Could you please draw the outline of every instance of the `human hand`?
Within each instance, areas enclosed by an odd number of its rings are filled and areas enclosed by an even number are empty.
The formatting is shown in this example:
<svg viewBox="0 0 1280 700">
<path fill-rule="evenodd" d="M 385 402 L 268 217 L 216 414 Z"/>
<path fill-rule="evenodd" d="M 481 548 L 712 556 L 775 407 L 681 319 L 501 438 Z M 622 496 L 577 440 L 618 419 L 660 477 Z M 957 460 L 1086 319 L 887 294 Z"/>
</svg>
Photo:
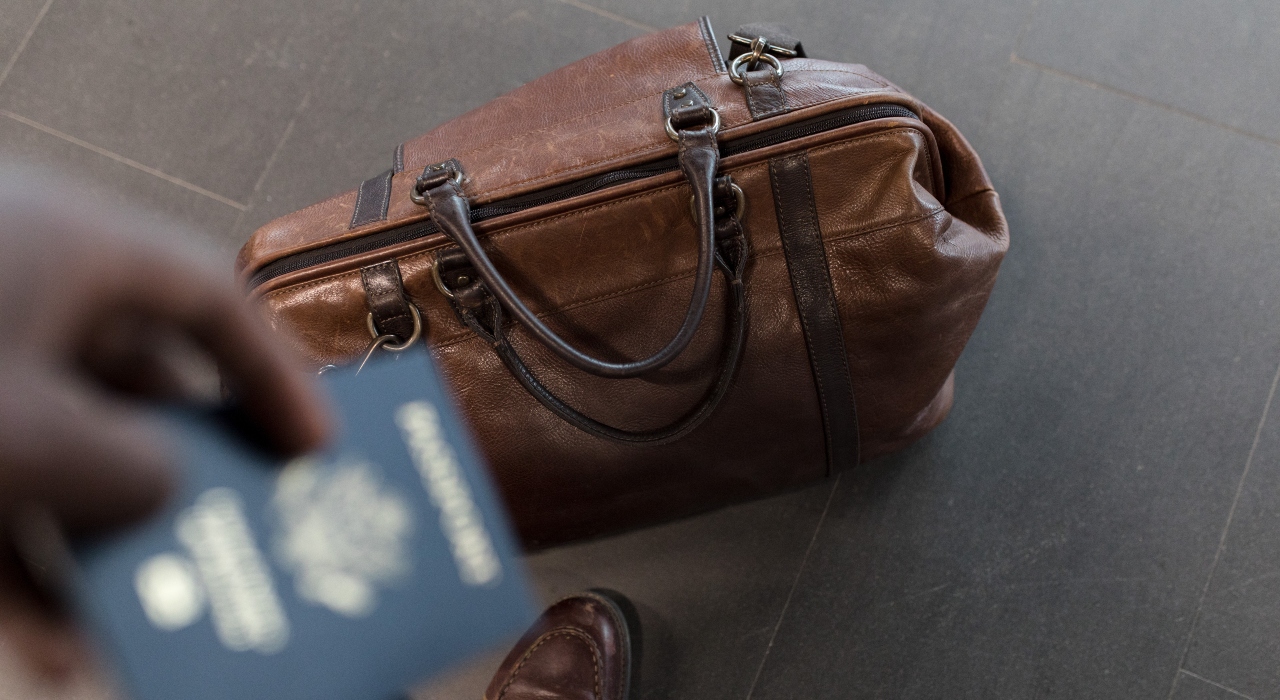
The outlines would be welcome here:
<svg viewBox="0 0 1280 700">
<path fill-rule="evenodd" d="M 17 184 L 18 172 L 0 173 L 0 630 L 35 668 L 48 676 L 60 676 L 78 664 L 83 652 L 73 625 L 43 601 L 21 566 L 11 537 L 16 512 L 33 505 L 48 513 L 69 533 L 90 532 L 117 527 L 142 517 L 162 503 L 171 486 L 173 456 L 162 433 L 145 410 L 148 403 L 181 399 L 187 391 L 179 359 L 197 349 L 214 359 L 246 414 L 281 453 L 291 454 L 317 447 L 327 436 L 328 419 L 324 404 L 290 353 L 249 310 L 226 275 L 167 235 L 126 211 L 67 204 L 65 183 L 40 182 Z"/>
</svg>

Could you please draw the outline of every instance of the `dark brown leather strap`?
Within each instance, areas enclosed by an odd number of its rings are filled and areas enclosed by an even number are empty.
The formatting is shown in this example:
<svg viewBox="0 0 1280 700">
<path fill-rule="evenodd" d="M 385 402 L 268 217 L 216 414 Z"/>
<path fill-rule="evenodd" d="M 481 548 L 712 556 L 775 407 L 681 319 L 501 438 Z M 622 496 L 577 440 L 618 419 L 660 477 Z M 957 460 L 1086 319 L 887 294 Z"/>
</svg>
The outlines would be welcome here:
<svg viewBox="0 0 1280 700">
<path fill-rule="evenodd" d="M 822 242 L 807 153 L 770 159 L 769 166 L 776 213 L 786 262 L 805 339 L 819 399 L 826 439 L 829 472 L 859 463 L 859 431 L 855 401 L 842 328 Z"/>
<path fill-rule="evenodd" d="M 699 403 L 682 417 L 666 427 L 648 431 L 629 431 L 610 426 L 587 416 L 566 403 L 546 387 L 523 361 L 506 336 L 503 324 L 503 306 L 486 292 L 482 281 L 474 281 L 465 287 L 453 289 L 453 305 L 460 318 L 474 333 L 488 341 L 516 380 L 546 408 L 576 427 L 592 435 L 622 443 L 663 444 L 674 441 L 690 433 L 712 414 L 729 389 L 740 361 L 745 342 L 746 318 L 746 301 L 743 277 L 747 258 L 747 245 L 741 226 L 736 217 L 729 216 L 717 222 L 717 243 L 716 262 L 723 272 L 729 287 L 731 305 L 728 314 L 728 329 L 717 378 Z M 456 267 L 466 262 L 446 249 L 437 255 L 437 265 L 451 267 L 443 275 L 448 279 L 464 278 L 474 280 L 475 274 L 468 268 Z M 728 202 L 723 209 L 733 211 L 732 202 Z"/>
<path fill-rule="evenodd" d="M 750 60 L 743 70 L 741 83 L 745 91 L 746 102 L 753 119 L 758 120 L 778 115 L 789 111 L 781 74 L 767 63 Z M 744 24 L 730 34 L 731 48 L 729 57 L 731 61 L 751 51 L 753 42 L 760 39 L 764 42 L 765 52 L 779 58 L 805 57 L 805 53 L 801 42 L 783 25 L 771 23 Z"/>
<path fill-rule="evenodd" d="M 389 170 L 379 175 L 368 179 L 361 184 L 357 192 L 357 199 L 350 224 L 351 228 L 386 220 L 390 198 L 393 171 Z"/>
<path fill-rule="evenodd" d="M 443 233 L 461 248 L 488 290 L 514 318 L 551 351 L 574 367 L 601 377 L 620 378 L 634 377 L 662 367 L 674 360 L 691 343 L 710 297 L 716 255 L 713 192 L 719 157 L 716 130 L 718 119 L 701 92 L 686 91 L 687 98 L 672 105 L 668 120 L 677 135 L 679 147 L 678 163 L 692 190 L 697 221 L 698 251 L 692 297 L 681 326 L 671 341 L 650 357 L 634 361 L 612 362 L 594 358 L 571 346 L 547 326 L 526 306 L 492 263 L 471 226 L 469 203 L 459 185 L 461 173 L 456 160 L 427 167 L 415 186 L 414 198 L 427 206 L 432 220 Z"/>
<path fill-rule="evenodd" d="M 744 72 L 743 76 L 747 105 L 754 121 L 788 112 L 788 107 L 786 97 L 782 85 L 781 79 L 776 72 L 766 65 L 763 69 Z"/>
<path fill-rule="evenodd" d="M 414 330 L 414 322 L 410 304 L 404 292 L 399 266 L 395 259 L 361 268 L 361 276 L 366 298 L 366 306 L 373 315 L 374 326 L 380 335 L 393 335 L 402 342 L 412 338 Z"/>
</svg>

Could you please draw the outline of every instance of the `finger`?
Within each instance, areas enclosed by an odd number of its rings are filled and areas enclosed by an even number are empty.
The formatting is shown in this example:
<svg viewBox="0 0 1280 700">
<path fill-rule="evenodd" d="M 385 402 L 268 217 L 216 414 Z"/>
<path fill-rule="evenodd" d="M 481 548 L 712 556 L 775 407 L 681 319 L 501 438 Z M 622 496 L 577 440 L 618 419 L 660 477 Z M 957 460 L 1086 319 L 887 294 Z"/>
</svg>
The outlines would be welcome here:
<svg viewBox="0 0 1280 700">
<path fill-rule="evenodd" d="M 173 333 L 164 333 L 164 328 L 133 315 L 123 315 L 105 322 L 89 336 L 82 350 L 82 363 L 93 375 L 109 385 L 123 392 L 160 401 L 174 401 L 186 398 L 184 383 L 167 350 Z"/>
<path fill-rule="evenodd" d="M 16 506 L 30 502 L 44 507 L 71 531 L 81 531 L 118 526 L 148 514 L 164 501 L 174 482 L 174 455 L 160 426 L 128 405 L 101 396 L 90 387 L 47 369 L 13 361 L 4 368 L 0 380 L 0 424 L 6 427 L 0 434 L 0 512 L 12 512 Z"/>
<path fill-rule="evenodd" d="M 103 267 L 94 294 L 100 298 L 112 298 L 122 308 L 179 326 L 210 352 L 224 372 L 224 378 L 246 410 L 278 449 L 288 453 L 310 450 L 322 444 L 329 434 L 328 407 L 294 355 L 247 306 L 228 281 L 192 259 L 162 246 L 120 245 L 112 255 L 111 267 Z"/>
<path fill-rule="evenodd" d="M 58 681 L 64 680 L 89 666 L 91 657 L 87 643 L 82 634 L 66 614 L 46 604 L 28 580 L 10 551 L 0 561 L 0 631 L 29 668 L 44 679 Z"/>
</svg>

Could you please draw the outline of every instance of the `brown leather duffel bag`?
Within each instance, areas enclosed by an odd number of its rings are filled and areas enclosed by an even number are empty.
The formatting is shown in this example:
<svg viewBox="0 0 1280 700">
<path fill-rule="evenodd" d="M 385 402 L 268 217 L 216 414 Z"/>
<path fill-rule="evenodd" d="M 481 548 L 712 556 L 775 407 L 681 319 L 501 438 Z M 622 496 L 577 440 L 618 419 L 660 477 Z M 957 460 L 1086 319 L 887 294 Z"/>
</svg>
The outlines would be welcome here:
<svg viewBox="0 0 1280 700">
<path fill-rule="evenodd" d="M 424 340 L 453 386 L 528 545 L 544 545 L 663 520 L 793 488 L 909 444 L 936 426 L 951 408 L 954 364 L 981 314 L 1009 241 L 998 199 L 973 149 L 948 121 L 864 66 L 813 60 L 782 28 L 749 24 L 731 35 L 733 52 L 727 65 L 706 20 L 638 38 L 544 76 L 397 148 L 392 169 L 349 192 L 274 221 L 256 232 L 238 257 L 238 272 L 274 327 L 287 334 L 316 366 L 356 362 L 375 346 L 391 350 Z"/>
</svg>

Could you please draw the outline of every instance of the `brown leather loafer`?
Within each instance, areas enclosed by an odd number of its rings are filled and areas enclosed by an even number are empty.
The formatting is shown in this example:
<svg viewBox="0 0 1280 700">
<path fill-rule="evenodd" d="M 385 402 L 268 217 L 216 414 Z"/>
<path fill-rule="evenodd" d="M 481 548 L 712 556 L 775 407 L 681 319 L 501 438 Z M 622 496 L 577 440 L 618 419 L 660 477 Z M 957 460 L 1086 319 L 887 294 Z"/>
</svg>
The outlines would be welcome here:
<svg viewBox="0 0 1280 700">
<path fill-rule="evenodd" d="M 635 679 L 634 668 L 639 648 L 639 628 L 634 609 L 624 597 L 612 591 L 594 590 L 564 598 L 548 608 L 517 643 L 497 671 L 484 695 L 485 700 L 627 700 Z"/>
</svg>

